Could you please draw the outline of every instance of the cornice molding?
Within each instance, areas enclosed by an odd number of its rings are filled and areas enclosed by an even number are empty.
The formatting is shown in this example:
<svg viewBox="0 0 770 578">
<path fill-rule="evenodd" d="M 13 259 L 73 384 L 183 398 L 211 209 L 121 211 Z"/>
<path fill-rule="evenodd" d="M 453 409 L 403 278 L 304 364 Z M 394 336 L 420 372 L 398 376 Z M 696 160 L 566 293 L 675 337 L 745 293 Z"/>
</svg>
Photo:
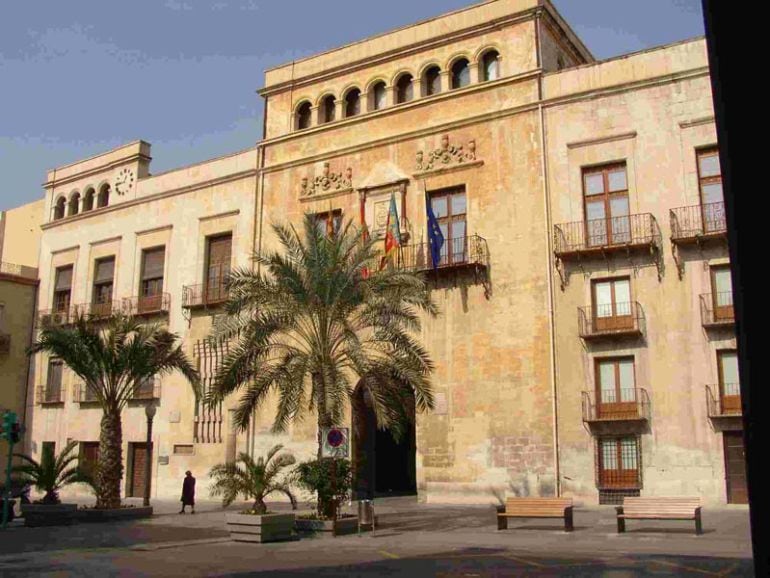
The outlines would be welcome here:
<svg viewBox="0 0 770 578">
<path fill-rule="evenodd" d="M 18 284 L 32 286 L 37 286 L 39 283 L 39 279 L 32 279 L 24 277 L 2 272 L 0 272 L 0 281 L 5 281 Z"/>
<path fill-rule="evenodd" d="M 443 167 L 429 171 L 417 172 L 413 174 L 414 179 L 422 179 L 467 169 L 480 167 L 484 165 L 484 160 L 474 160 L 476 161 L 465 162 L 451 166 Z"/>
<path fill-rule="evenodd" d="M 716 117 L 712 116 L 705 117 L 683 121 L 679 122 L 680 128 L 684 129 L 709 124 L 715 124 L 715 118 Z"/>
<path fill-rule="evenodd" d="M 211 220 L 236 216 L 240 214 L 240 209 L 236 209 L 234 210 L 228 211 L 216 214 L 199 217 L 200 222 Z"/>
<path fill-rule="evenodd" d="M 122 235 L 117 235 L 119 236 L 115 236 L 108 238 L 90 242 L 89 244 L 93 247 L 98 245 L 110 243 L 117 241 L 121 241 L 122 239 Z"/>
<path fill-rule="evenodd" d="M 168 230 L 173 230 L 173 224 L 168 224 L 166 225 L 158 226 L 143 230 L 134 232 L 136 233 L 133 234 L 137 237 L 143 236 L 163 231 Z"/>
<path fill-rule="evenodd" d="M 632 131 L 630 132 L 604 136 L 586 140 L 573 142 L 566 145 L 568 149 L 581 148 L 583 147 L 623 140 L 634 139 L 637 135 L 637 131 Z"/>
</svg>

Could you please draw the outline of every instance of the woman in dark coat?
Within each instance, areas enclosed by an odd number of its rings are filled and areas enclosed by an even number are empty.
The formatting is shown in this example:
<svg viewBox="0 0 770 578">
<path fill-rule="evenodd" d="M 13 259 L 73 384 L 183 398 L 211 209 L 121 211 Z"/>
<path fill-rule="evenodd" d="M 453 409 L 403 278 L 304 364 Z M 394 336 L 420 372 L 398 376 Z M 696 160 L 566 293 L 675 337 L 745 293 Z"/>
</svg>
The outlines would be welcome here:
<svg viewBox="0 0 770 578">
<path fill-rule="evenodd" d="M 187 471 L 183 483 L 181 500 L 182 504 L 182 509 L 179 513 L 184 515 L 186 506 L 190 505 L 192 509 L 190 513 L 195 514 L 194 508 L 195 480 L 190 471 Z"/>
</svg>

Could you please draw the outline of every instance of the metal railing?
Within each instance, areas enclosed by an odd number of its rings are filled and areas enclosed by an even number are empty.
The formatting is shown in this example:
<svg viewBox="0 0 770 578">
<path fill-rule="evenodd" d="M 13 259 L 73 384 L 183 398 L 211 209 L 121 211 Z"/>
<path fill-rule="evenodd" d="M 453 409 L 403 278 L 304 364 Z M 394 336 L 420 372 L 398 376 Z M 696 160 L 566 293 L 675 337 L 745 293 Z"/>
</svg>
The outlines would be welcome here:
<svg viewBox="0 0 770 578">
<path fill-rule="evenodd" d="M 43 329 L 54 326 L 65 325 L 73 323 L 77 316 L 76 308 L 72 307 L 68 307 L 65 309 L 55 309 L 39 310 L 37 316 L 37 327 Z"/>
<path fill-rule="evenodd" d="M 214 305 L 219 305 L 227 301 L 229 294 L 226 284 L 228 280 L 223 280 L 220 282 L 212 284 L 211 283 L 187 286 L 183 286 L 183 298 L 182 307 L 187 308 L 200 307 Z"/>
<path fill-rule="evenodd" d="M 557 256 L 562 257 L 572 254 L 602 250 L 636 247 L 660 247 L 661 241 L 661 233 L 656 220 L 651 213 L 643 213 L 617 217 L 597 219 L 560 224 L 554 226 L 554 250 Z"/>
<path fill-rule="evenodd" d="M 735 324 L 735 316 L 733 304 L 733 296 L 732 292 L 722 292 L 714 294 L 700 294 L 700 302 L 702 325 L 705 327 L 711 327 Z"/>
<path fill-rule="evenodd" d="M 625 421 L 650 420 L 650 401 L 646 390 L 642 388 L 625 388 L 618 391 L 614 390 L 603 391 L 598 400 L 596 392 L 582 392 L 582 414 L 584 422 Z"/>
<path fill-rule="evenodd" d="M 4 262 L 0 262 L 0 273 L 18 276 L 28 279 L 36 280 L 38 277 L 38 269 L 33 267 Z"/>
<path fill-rule="evenodd" d="M 53 387 L 48 384 L 37 385 L 36 400 L 38 405 L 56 404 L 60 404 L 64 402 L 64 386 Z"/>
<path fill-rule="evenodd" d="M 122 309 L 125 314 L 130 315 L 146 315 L 168 313 L 170 309 L 171 298 L 169 293 L 161 293 L 152 295 L 127 297 L 122 300 Z"/>
<path fill-rule="evenodd" d="M 475 234 L 445 240 L 440 250 L 437 268 L 442 269 L 470 266 L 489 267 L 489 253 L 486 239 Z M 429 242 L 423 242 L 403 246 L 394 258 L 394 261 L 399 268 L 418 271 L 425 271 L 434 269 Z"/>
<path fill-rule="evenodd" d="M 740 383 L 728 383 L 724 384 L 712 384 L 706 386 L 707 404 L 707 412 L 709 417 L 734 417 L 742 415 L 740 387 Z"/>
<path fill-rule="evenodd" d="M 638 302 L 626 302 L 590 307 L 578 307 L 579 334 L 581 338 L 588 339 L 602 337 L 629 335 L 641 335 L 645 329 L 645 321 L 643 309 Z"/>
<path fill-rule="evenodd" d="M 137 386 L 134 390 L 131 399 L 133 401 L 151 400 L 156 399 L 154 400 L 160 399 L 161 395 L 160 382 L 156 379 L 149 380 L 144 383 Z"/>
<path fill-rule="evenodd" d="M 74 387 L 73 394 L 73 401 L 76 403 L 97 403 L 98 399 L 95 393 L 91 390 L 84 384 L 79 384 Z"/>
<path fill-rule="evenodd" d="M 109 317 L 120 310 L 120 304 L 118 301 L 110 300 L 109 301 L 99 302 L 90 302 L 76 305 L 74 308 L 75 309 L 74 314 L 84 316 L 90 319 L 103 319 Z"/>
<path fill-rule="evenodd" d="M 672 241 L 682 241 L 696 239 L 700 237 L 724 235 L 727 229 L 724 202 L 713 203 L 675 208 L 670 210 L 670 218 L 672 234 Z"/>
</svg>

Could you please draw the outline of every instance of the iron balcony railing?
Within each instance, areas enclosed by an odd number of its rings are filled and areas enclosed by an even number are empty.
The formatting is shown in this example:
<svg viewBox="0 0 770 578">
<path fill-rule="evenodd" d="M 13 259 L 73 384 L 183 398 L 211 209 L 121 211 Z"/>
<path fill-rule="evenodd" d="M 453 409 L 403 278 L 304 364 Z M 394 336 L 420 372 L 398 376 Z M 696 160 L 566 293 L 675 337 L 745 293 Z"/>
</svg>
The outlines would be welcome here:
<svg viewBox="0 0 770 578">
<path fill-rule="evenodd" d="M 73 323 L 77 316 L 77 311 L 75 307 L 66 307 L 68 308 L 42 310 L 38 311 L 37 320 L 37 324 L 38 328 L 43 329 L 54 326 L 65 325 Z"/>
<path fill-rule="evenodd" d="M 589 339 L 606 337 L 635 336 L 642 335 L 645 329 L 645 321 L 643 309 L 638 302 L 626 302 L 624 303 L 615 303 L 593 307 L 584 307 L 578 308 L 579 334 L 582 339 Z"/>
<path fill-rule="evenodd" d="M 641 421 L 650 419 L 650 401 L 646 390 L 641 388 L 625 388 L 618 390 L 610 390 L 602 391 L 600 395 L 595 392 L 582 392 L 582 409 L 583 421 L 587 423 L 616 421 Z"/>
<path fill-rule="evenodd" d="M 120 302 L 112 300 L 108 300 L 103 302 L 91 302 L 80 304 L 75 306 L 75 315 L 81 315 L 91 320 L 108 318 L 109 317 L 120 310 Z"/>
<path fill-rule="evenodd" d="M 705 328 L 731 325 L 735 323 L 735 318 L 732 292 L 721 292 L 714 294 L 704 294 L 700 295 L 700 303 L 702 324 Z"/>
<path fill-rule="evenodd" d="M 483 237 L 476 234 L 448 239 L 445 239 L 440 251 L 440 257 L 436 268 L 441 269 L 469 267 L 487 268 L 489 264 L 489 255 L 487 243 Z M 434 269 L 429 242 L 423 242 L 403 246 L 394 257 L 394 261 L 398 267 L 409 270 L 422 271 Z"/>
<path fill-rule="evenodd" d="M 730 417 L 738 417 L 742 415 L 740 387 L 740 383 L 727 383 L 725 384 L 714 384 L 706 386 L 707 404 L 707 410 L 709 418 Z"/>
<path fill-rule="evenodd" d="M 675 208 L 670 210 L 670 218 L 672 234 L 671 239 L 675 242 L 686 242 L 696 240 L 703 237 L 718 236 L 725 236 L 727 229 L 724 202 L 705 204 Z"/>
<path fill-rule="evenodd" d="M 36 280 L 38 276 L 38 270 L 39 269 L 27 266 L 4 262 L 0 262 L 0 273 L 22 277 L 28 279 Z"/>
<path fill-rule="evenodd" d="M 122 302 L 122 309 L 125 314 L 130 315 L 142 315 L 167 314 L 170 310 L 171 298 L 169 293 L 159 293 L 159 294 L 140 296 L 136 296 L 124 298 Z"/>
<path fill-rule="evenodd" d="M 183 299 L 182 308 L 190 308 L 220 305 L 228 299 L 229 292 L 226 285 L 228 281 L 224 280 L 221 282 L 187 286 L 183 286 Z"/>
<path fill-rule="evenodd" d="M 74 387 L 73 396 L 73 402 L 83 404 L 88 403 L 98 403 L 98 399 L 94 392 L 84 384 L 79 384 Z"/>
<path fill-rule="evenodd" d="M 61 385 L 55 386 L 48 384 L 37 385 L 36 398 L 38 405 L 60 404 L 64 402 L 64 389 Z"/>
<path fill-rule="evenodd" d="M 10 352 L 11 336 L 10 334 L 0 333 L 0 354 L 6 354 Z"/>
<path fill-rule="evenodd" d="M 144 383 L 138 385 L 134 390 L 131 399 L 132 401 L 155 400 L 160 399 L 161 393 L 160 382 L 156 379 L 146 380 Z"/>
<path fill-rule="evenodd" d="M 598 219 L 554 225 L 554 249 L 556 256 L 560 258 L 598 251 L 634 248 L 660 248 L 661 240 L 661 233 L 656 220 L 652 214 L 648 213 Z"/>
</svg>

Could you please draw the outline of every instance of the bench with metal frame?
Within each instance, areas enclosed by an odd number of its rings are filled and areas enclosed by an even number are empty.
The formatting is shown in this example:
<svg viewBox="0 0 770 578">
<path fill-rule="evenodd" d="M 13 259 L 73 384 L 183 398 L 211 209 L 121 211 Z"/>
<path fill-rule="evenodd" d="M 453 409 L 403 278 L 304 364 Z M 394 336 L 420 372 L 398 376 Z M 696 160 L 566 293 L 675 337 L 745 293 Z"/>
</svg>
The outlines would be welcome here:
<svg viewBox="0 0 770 578">
<path fill-rule="evenodd" d="M 702 528 L 700 498 L 694 497 L 625 497 L 622 506 L 616 507 L 617 513 L 617 529 L 619 534 L 625 532 L 625 520 L 630 519 L 677 520 L 694 520 L 696 536 L 702 534 Z"/>
<path fill-rule="evenodd" d="M 559 518 L 564 520 L 564 531 L 569 532 L 573 531 L 573 503 L 572 498 L 548 498 L 536 497 L 518 498 L 506 498 L 505 512 L 497 513 L 498 530 L 508 529 L 508 518 Z"/>
</svg>

